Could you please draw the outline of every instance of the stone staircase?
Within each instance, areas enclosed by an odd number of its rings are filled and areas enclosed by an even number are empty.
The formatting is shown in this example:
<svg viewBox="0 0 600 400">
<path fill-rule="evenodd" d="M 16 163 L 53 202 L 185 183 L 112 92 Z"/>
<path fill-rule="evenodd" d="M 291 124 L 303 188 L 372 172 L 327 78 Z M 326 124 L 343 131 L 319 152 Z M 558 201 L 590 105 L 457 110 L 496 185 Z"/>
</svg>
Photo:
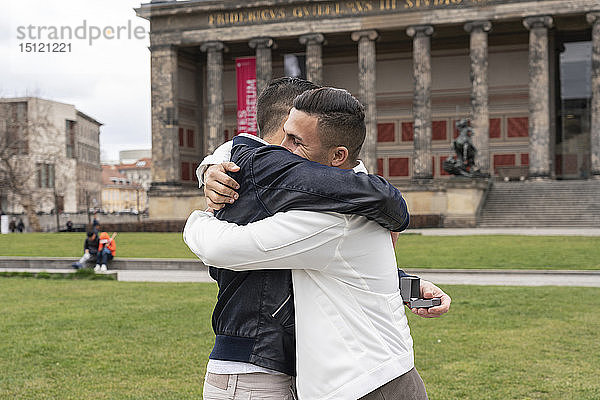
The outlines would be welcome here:
<svg viewBox="0 0 600 400">
<path fill-rule="evenodd" d="M 546 181 L 494 182 L 478 220 L 478 227 L 486 228 L 503 227 L 587 227 L 600 227 L 600 180 L 583 180 L 561 181 L 549 180 Z"/>
</svg>

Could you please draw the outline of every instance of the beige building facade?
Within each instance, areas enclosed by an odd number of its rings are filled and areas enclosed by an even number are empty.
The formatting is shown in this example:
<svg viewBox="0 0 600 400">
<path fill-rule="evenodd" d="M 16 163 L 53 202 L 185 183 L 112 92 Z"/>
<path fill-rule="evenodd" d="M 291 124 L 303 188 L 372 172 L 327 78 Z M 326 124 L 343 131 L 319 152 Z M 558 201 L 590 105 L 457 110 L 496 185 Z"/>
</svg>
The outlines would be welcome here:
<svg viewBox="0 0 600 400">
<path fill-rule="evenodd" d="M 131 180 L 124 174 L 119 171 L 119 166 L 111 165 L 102 165 L 102 207 L 103 211 L 111 213 L 118 212 L 126 212 L 141 213 L 146 209 L 147 203 L 144 189 L 142 185 Z"/>
<path fill-rule="evenodd" d="M 184 217 L 203 202 L 191 172 L 203 156 L 236 133 L 236 57 L 256 56 L 258 91 L 272 78 L 286 75 L 284 59 L 291 55 L 302 61 L 304 77 L 321 84 L 349 89 L 367 108 L 367 136 L 361 157 L 370 171 L 385 177 L 404 191 L 413 215 L 443 215 L 450 225 L 472 225 L 488 181 L 455 180 L 442 169 L 443 161 L 454 154 L 450 147 L 457 134 L 455 121 L 468 117 L 475 133 L 473 141 L 478 150 L 476 165 L 488 176 L 527 177 L 531 179 L 587 179 L 600 175 L 600 6 L 596 0 L 476 0 L 254 1 L 242 3 L 224 0 L 212 1 L 155 2 L 142 5 L 136 12 L 151 22 L 153 182 L 150 194 L 150 215 L 154 218 Z M 179 213 L 172 214 L 174 204 Z"/>
<path fill-rule="evenodd" d="M 99 137 L 101 123 L 79 111 L 72 105 L 34 97 L 0 99 L 0 132 L 3 149 L 16 145 L 10 154 L 10 159 L 17 160 L 17 174 L 29 176 L 20 186 L 23 191 L 33 194 L 31 198 L 35 212 L 49 213 L 58 208 L 59 212 L 74 213 L 85 210 L 94 198 L 100 205 L 101 179 Z M 2 189 L 2 207 L 5 212 L 15 214 L 23 212 L 23 198 L 10 188 L 11 182 L 6 182 Z"/>
<path fill-rule="evenodd" d="M 147 210 L 148 198 L 148 191 L 151 185 L 151 166 L 152 162 L 150 158 L 142 158 L 129 163 L 122 163 L 116 166 L 118 171 L 130 182 L 139 186 L 141 190 L 139 195 L 143 197 L 139 211 L 143 212 Z"/>
<path fill-rule="evenodd" d="M 78 111 L 77 110 L 75 125 L 75 145 L 74 154 L 77 166 L 77 174 L 78 190 L 77 197 L 78 201 L 77 210 L 87 210 L 91 208 L 97 208 L 101 207 L 101 191 L 102 189 L 101 178 L 99 132 L 100 124 L 92 118 Z"/>
</svg>

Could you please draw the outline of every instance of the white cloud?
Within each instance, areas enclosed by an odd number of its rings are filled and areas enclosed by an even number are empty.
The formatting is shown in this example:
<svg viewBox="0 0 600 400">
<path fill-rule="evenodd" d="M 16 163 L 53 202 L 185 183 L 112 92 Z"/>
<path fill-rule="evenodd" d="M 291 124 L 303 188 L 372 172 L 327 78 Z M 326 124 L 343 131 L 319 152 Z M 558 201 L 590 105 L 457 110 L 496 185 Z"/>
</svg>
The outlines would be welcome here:
<svg viewBox="0 0 600 400">
<path fill-rule="evenodd" d="M 105 124 L 101 130 L 101 146 L 103 153 L 112 159 L 117 159 L 119 149 L 151 148 L 150 117 L 150 55 L 147 47 L 150 43 L 146 34 L 141 33 L 142 28 L 147 32 L 149 28 L 148 22 L 136 16 L 133 8 L 140 5 L 140 0 L 109 0 L 97 1 L 65 0 L 21 0 L 7 2 L 3 6 L 6 12 L 0 13 L 0 57 L 4 62 L 0 64 L 0 76 L 7 79 L 0 80 L 0 96 L 34 95 L 73 104 L 80 110 Z M 70 52 L 57 53 L 21 52 L 21 44 L 40 41 L 29 39 L 29 31 L 37 39 L 38 27 L 48 27 L 40 32 L 44 38 L 43 43 L 71 43 Z M 79 27 L 79 37 L 84 33 L 84 23 L 86 39 L 54 40 L 48 36 L 53 26 L 67 34 Z M 121 38 L 93 40 L 90 46 L 90 33 L 97 35 L 98 30 L 108 29 L 107 33 L 114 36 L 119 26 L 125 27 L 120 30 Z M 27 34 L 25 39 L 18 40 L 18 32 Z M 138 36 L 145 36 L 137 40 L 132 33 L 136 27 Z"/>
</svg>

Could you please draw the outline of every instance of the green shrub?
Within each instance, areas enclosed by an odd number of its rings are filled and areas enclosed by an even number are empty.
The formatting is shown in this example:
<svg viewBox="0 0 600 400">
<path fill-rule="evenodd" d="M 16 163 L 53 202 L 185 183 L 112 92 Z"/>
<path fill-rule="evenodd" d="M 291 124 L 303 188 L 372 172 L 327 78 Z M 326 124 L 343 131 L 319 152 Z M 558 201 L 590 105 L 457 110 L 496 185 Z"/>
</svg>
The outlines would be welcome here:
<svg viewBox="0 0 600 400">
<path fill-rule="evenodd" d="M 70 274 L 70 278 L 73 279 L 88 279 L 95 275 L 95 273 L 93 269 L 89 268 L 83 268 L 76 270 L 74 273 Z"/>
<path fill-rule="evenodd" d="M 96 274 L 92 275 L 89 279 L 94 280 L 117 280 L 117 274 L 115 273 L 111 273 L 107 274 Z"/>
<path fill-rule="evenodd" d="M 91 269 L 81 269 L 71 273 L 51 273 L 44 271 L 38 273 L 24 272 L 0 272 L 0 277 L 9 278 L 35 278 L 40 279 L 63 280 L 117 280 L 117 273 L 101 274 L 97 274 Z"/>
</svg>

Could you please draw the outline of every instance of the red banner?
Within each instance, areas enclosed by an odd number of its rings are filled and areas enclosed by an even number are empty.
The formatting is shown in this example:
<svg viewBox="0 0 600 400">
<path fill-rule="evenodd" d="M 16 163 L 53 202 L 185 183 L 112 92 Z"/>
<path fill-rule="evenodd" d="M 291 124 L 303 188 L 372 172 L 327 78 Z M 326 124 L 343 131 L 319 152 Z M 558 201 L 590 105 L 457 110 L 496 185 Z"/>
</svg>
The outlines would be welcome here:
<svg viewBox="0 0 600 400">
<path fill-rule="evenodd" d="M 256 101 L 257 97 L 256 76 L 256 62 L 255 57 L 236 58 L 237 86 L 237 133 L 248 133 L 256 135 L 258 130 L 256 119 Z"/>
</svg>

